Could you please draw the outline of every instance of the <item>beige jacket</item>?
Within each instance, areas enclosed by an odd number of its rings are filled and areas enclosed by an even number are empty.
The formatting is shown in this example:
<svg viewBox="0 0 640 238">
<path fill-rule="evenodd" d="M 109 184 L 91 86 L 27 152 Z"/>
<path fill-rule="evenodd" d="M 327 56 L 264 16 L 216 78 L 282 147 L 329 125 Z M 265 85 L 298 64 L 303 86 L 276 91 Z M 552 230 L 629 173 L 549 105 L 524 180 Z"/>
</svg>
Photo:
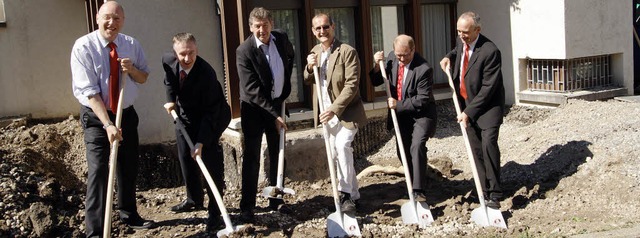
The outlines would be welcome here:
<svg viewBox="0 0 640 238">
<path fill-rule="evenodd" d="M 333 111 L 344 127 L 351 129 L 361 128 L 367 123 L 367 119 L 359 91 L 360 75 L 360 65 L 358 56 L 356 50 L 352 47 L 343 43 L 336 39 L 332 46 L 330 55 L 327 64 L 327 77 L 330 86 L 328 91 L 332 104 L 327 110 Z M 314 124 L 318 126 L 318 117 L 319 113 L 318 106 L 317 93 L 314 86 L 313 98 L 314 120 Z M 309 71 L 305 66 L 304 75 L 305 84 L 314 84 L 315 82 L 313 71 Z M 317 55 L 317 62 L 321 62 L 320 59 L 322 51 L 322 47 L 319 43 L 311 51 Z"/>
</svg>

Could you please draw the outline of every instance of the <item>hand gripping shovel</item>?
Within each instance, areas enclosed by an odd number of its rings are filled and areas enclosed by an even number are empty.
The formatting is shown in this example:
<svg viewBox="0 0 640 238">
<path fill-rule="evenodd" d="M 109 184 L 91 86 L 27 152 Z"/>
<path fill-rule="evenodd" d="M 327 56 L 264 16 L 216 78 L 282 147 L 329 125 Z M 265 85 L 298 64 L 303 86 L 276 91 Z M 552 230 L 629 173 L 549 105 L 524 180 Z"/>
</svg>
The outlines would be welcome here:
<svg viewBox="0 0 640 238">
<path fill-rule="evenodd" d="M 471 221 L 482 226 L 493 226 L 507 229 L 505 221 L 500 210 L 487 207 L 484 199 L 482 186 L 480 182 L 473 154 L 471 148 L 464 122 L 459 123 L 464 139 L 465 145 L 472 170 L 475 185 L 478 195 L 480 206 L 472 211 L 471 216 Z M 451 75 L 448 69 L 444 70 L 448 78 L 449 84 L 453 93 L 452 97 L 456 110 L 458 116 L 462 113 L 459 105 L 458 99 Z"/>
<path fill-rule="evenodd" d="M 279 152 L 277 176 L 277 182 L 275 187 L 271 186 L 263 188 L 263 196 L 269 198 L 279 199 L 283 199 L 284 194 L 288 194 L 295 195 L 295 191 L 290 188 L 283 188 L 284 172 L 284 152 L 285 136 L 285 132 L 284 128 L 281 128 L 280 131 Z M 285 102 L 283 102 L 282 107 L 281 114 L 283 119 L 285 119 Z"/>
<path fill-rule="evenodd" d="M 216 233 L 218 237 L 227 236 L 234 232 L 238 231 L 244 226 L 233 226 L 231 220 L 223 203 L 222 197 L 219 191 L 206 167 L 202 160 L 201 156 L 196 156 L 196 161 L 202 172 L 208 184 L 211 189 L 221 213 L 226 227 L 220 230 Z M 194 149 L 194 145 L 191 140 L 182 122 L 175 111 L 176 110 L 172 110 L 171 114 L 178 129 L 184 136 L 187 143 L 190 149 Z"/>
<path fill-rule="evenodd" d="M 113 195 L 114 179 L 117 166 L 117 159 L 119 143 L 120 141 L 116 139 L 112 143 L 110 155 L 109 160 L 109 172 L 108 176 L 106 205 L 105 210 L 103 237 L 110 237 L 111 227 L 111 218 L 113 199 Z M 120 80 L 121 88 L 119 94 L 117 107 L 115 127 L 119 130 L 121 129 L 122 111 L 122 107 L 124 95 L 124 91 L 126 82 L 126 73 L 123 73 L 121 78 L 125 80 Z"/>
<path fill-rule="evenodd" d="M 323 133 L 328 163 L 330 172 L 332 189 L 336 211 L 327 217 L 327 225 L 328 237 L 336 237 L 355 236 L 360 237 L 361 233 L 356 218 L 351 215 L 342 212 L 339 202 L 338 189 L 337 187 L 335 165 L 333 158 L 327 125 L 326 123 L 323 123 Z M 321 114 L 325 110 L 322 97 L 321 87 L 319 83 L 318 67 L 314 66 L 313 70 L 314 70 L 315 83 L 319 107 Z"/>
<path fill-rule="evenodd" d="M 405 203 L 401 206 L 401 211 L 402 219 L 405 224 L 417 224 L 423 228 L 430 225 L 434 220 L 432 215 L 426 202 L 416 202 L 413 193 L 412 182 L 404 148 L 400 130 L 398 126 L 397 116 L 395 109 L 390 109 L 393 123 L 403 166 L 408 193 L 410 201 Z M 379 61 L 379 66 L 382 74 L 385 80 L 385 85 L 387 97 L 391 98 L 391 95 L 389 85 L 389 81 L 387 77 L 385 66 L 383 61 Z"/>
</svg>

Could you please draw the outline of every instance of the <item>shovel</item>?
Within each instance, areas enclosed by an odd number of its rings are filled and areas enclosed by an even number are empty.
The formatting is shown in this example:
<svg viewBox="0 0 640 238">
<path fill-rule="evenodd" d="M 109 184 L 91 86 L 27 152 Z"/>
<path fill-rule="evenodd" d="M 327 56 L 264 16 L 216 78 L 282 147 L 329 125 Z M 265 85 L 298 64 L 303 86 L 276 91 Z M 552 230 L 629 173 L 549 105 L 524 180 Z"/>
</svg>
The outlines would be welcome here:
<svg viewBox="0 0 640 238">
<path fill-rule="evenodd" d="M 208 184 L 211 189 L 221 213 L 226 227 L 220 230 L 216 233 L 218 237 L 229 236 L 231 233 L 239 231 L 243 226 L 233 226 L 231 220 L 223 203 L 222 197 L 219 191 L 206 167 L 202 160 L 201 156 L 196 156 L 196 161 L 202 172 Z M 171 114 L 178 129 L 183 135 L 190 149 L 194 149 L 194 145 L 191 140 L 188 134 L 184 125 L 178 116 L 174 109 L 173 111 L 172 109 Z"/>
<path fill-rule="evenodd" d="M 471 216 L 471 221 L 481 226 L 493 226 L 507 229 L 505 221 L 500 210 L 487 207 L 485 203 L 483 192 L 473 154 L 471 148 L 464 122 L 459 122 L 464 139 L 465 145 L 472 170 L 475 185 L 478 195 L 480 206 L 472 211 Z M 449 84 L 453 94 L 452 96 L 457 115 L 461 115 L 461 111 L 452 78 L 448 68 L 444 70 L 448 78 Z"/>
<path fill-rule="evenodd" d="M 119 143 L 120 141 L 116 139 L 112 143 L 110 155 L 109 160 L 109 170 L 107 188 L 107 197 L 105 211 L 103 237 L 110 237 L 111 227 L 111 218 L 113 199 L 113 195 L 114 179 L 117 166 L 117 159 Z M 122 111 L 122 107 L 127 74 L 123 73 L 121 78 L 126 80 L 120 80 L 121 87 L 118 100 L 116 116 L 115 127 L 119 130 L 121 129 Z"/>
<path fill-rule="evenodd" d="M 277 178 L 277 182 L 275 187 L 271 186 L 263 188 L 263 196 L 269 198 L 279 199 L 283 199 L 283 194 L 288 194 L 295 195 L 295 191 L 290 188 L 283 188 L 284 172 L 284 152 L 285 136 L 285 132 L 284 128 L 281 128 L 280 131 L 279 152 L 278 165 Z M 285 102 L 283 102 L 282 107 L 281 114 L 283 119 L 285 119 Z"/>
<path fill-rule="evenodd" d="M 327 123 L 323 123 L 323 133 L 329 169 L 330 171 L 331 182 L 333 195 L 336 211 L 327 217 L 327 225 L 328 237 L 336 237 L 355 236 L 360 237 L 361 233 L 356 218 L 352 215 L 342 212 L 339 202 L 338 189 L 337 187 L 335 165 L 333 158 Z M 317 95 L 320 112 L 321 114 L 325 110 L 322 98 L 322 94 L 319 82 L 318 67 L 314 66 L 313 68 Z"/>
<path fill-rule="evenodd" d="M 402 161 L 404 170 L 405 177 L 409 198 L 409 202 L 404 203 L 401 207 L 401 212 L 403 223 L 408 224 L 418 224 L 422 228 L 430 225 L 434 220 L 428 205 L 426 202 L 416 202 L 413 194 L 412 181 L 410 177 L 410 173 L 402 139 L 400 130 L 398 124 L 397 117 L 395 109 L 390 109 L 393 123 Z M 391 98 L 392 97 L 390 92 L 389 83 L 383 61 L 379 61 L 379 66 L 384 79 L 387 97 Z"/>
</svg>

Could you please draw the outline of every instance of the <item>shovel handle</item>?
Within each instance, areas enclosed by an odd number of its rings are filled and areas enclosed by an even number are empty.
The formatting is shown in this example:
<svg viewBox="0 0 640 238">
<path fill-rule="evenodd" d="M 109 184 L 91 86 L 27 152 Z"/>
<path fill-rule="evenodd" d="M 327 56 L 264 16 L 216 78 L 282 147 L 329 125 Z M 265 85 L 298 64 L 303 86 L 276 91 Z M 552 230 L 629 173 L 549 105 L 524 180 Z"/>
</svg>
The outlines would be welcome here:
<svg viewBox="0 0 640 238">
<path fill-rule="evenodd" d="M 342 213 L 339 202 L 337 183 L 335 165 L 333 158 L 332 150 L 328 132 L 327 123 L 322 123 L 324 142 L 325 140 L 325 147 L 330 174 L 332 186 L 332 191 L 334 199 L 334 203 L 336 208 L 336 212 L 341 215 L 340 216 L 342 220 Z M 313 70 L 315 82 L 315 86 L 318 100 L 318 104 L 320 113 L 323 113 L 325 110 L 323 102 L 322 94 L 319 77 L 318 67 L 314 65 Z"/>
<path fill-rule="evenodd" d="M 200 155 L 196 155 L 196 161 L 208 185 L 212 191 L 218 207 L 225 223 L 226 229 L 232 231 L 234 230 L 233 225 L 226 209 L 223 202 L 222 197 L 210 174 L 207 169 L 205 164 L 204 164 Z M 185 126 L 179 126 L 179 130 L 181 130 L 182 134 L 190 149 L 194 149 L 194 145 L 187 132 Z M 171 115 L 176 123 L 182 123 L 175 110 L 171 110 Z"/>
<path fill-rule="evenodd" d="M 397 116 L 395 109 L 390 108 L 394 129 L 396 136 L 396 140 L 397 140 L 403 166 L 408 194 L 411 204 L 415 208 L 415 204 L 414 200 L 412 182 L 409 169 L 408 164 L 406 157 L 406 152 L 405 152 L 401 134 L 398 123 Z M 391 99 L 390 85 L 384 64 L 384 60 L 380 60 L 379 63 L 380 70 L 384 80 L 387 97 Z M 416 211 L 417 209 L 412 209 Z"/>
<path fill-rule="evenodd" d="M 117 157 L 119 144 L 120 140 L 116 139 L 112 142 L 110 155 L 109 160 L 109 170 L 107 186 L 107 194 L 103 228 L 103 237 L 110 237 L 111 227 L 111 218 L 113 199 L 113 191 L 115 176 L 117 165 Z M 122 73 L 121 82 L 121 87 L 118 100 L 116 116 L 115 127 L 119 130 L 121 129 L 122 113 L 123 107 L 122 109 L 125 88 L 126 84 L 126 79 L 127 73 Z"/>
<path fill-rule="evenodd" d="M 471 147 L 466 129 L 466 125 L 464 125 L 464 122 L 460 122 L 459 124 L 463 135 L 466 151 L 467 149 L 468 159 L 470 163 L 474 179 L 475 186 L 477 191 L 480 204 L 480 206 L 486 209 L 486 207 L 484 199 L 483 190 L 478 173 L 473 153 Z M 450 87 L 452 91 L 452 97 L 456 111 L 457 115 L 461 115 L 461 110 L 460 106 L 453 81 L 452 77 L 449 71 L 449 68 L 443 70 L 447 76 Z"/>
</svg>

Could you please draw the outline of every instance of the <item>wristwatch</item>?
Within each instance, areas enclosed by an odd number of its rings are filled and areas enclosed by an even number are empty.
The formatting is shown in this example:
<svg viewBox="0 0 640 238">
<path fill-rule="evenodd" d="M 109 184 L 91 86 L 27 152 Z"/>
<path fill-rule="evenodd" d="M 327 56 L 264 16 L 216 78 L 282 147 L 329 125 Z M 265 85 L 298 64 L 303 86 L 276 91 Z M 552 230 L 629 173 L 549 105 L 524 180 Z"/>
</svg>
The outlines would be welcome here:
<svg viewBox="0 0 640 238">
<path fill-rule="evenodd" d="M 106 123 L 108 124 L 103 125 L 103 129 L 105 129 L 106 130 L 109 126 L 113 126 L 115 125 L 111 122 Z"/>
</svg>

